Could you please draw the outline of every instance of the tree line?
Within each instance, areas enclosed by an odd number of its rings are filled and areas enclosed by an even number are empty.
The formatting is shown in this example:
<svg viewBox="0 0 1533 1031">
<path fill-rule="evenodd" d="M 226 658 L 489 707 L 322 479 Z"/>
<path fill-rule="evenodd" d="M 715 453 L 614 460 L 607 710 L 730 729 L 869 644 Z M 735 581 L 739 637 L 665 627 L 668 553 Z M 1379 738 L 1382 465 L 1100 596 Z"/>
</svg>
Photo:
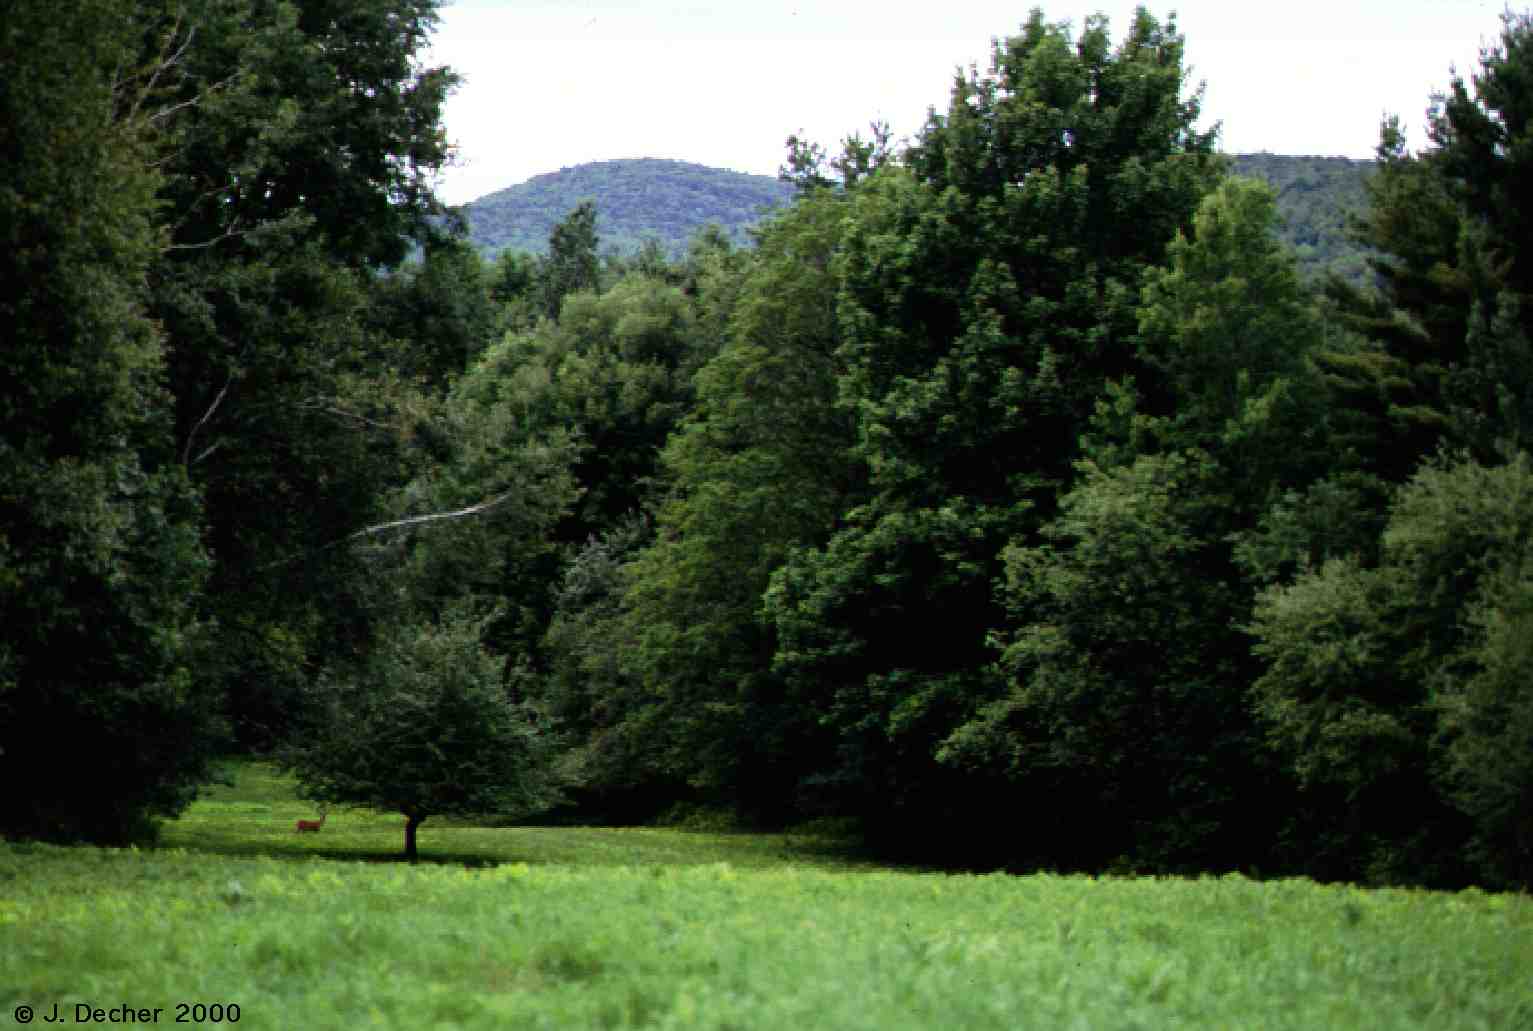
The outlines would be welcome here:
<svg viewBox="0 0 1533 1031">
<path fill-rule="evenodd" d="M 7 491 L 0 507 L 0 765 L 33 788 L 5 803 L 7 835 L 123 841 L 184 806 L 223 749 L 275 753 L 317 801 L 388 806 L 417 826 L 436 813 L 488 811 L 642 821 L 682 807 L 725 807 L 747 823 L 837 820 L 886 853 L 957 866 L 1182 872 L 1238 869 L 1382 883 L 1524 887 L 1533 882 L 1533 391 L 1525 182 L 1533 21 L 1511 13 L 1470 81 L 1455 77 L 1432 111 L 1427 149 L 1409 153 L 1398 121 L 1386 120 L 1354 233 L 1369 270 L 1301 278 L 1265 185 L 1232 176 L 1189 86 L 1177 24 L 1139 10 L 1114 44 L 1105 17 L 1054 24 L 1040 11 L 953 84 L 949 107 L 900 144 L 877 125 L 835 153 L 793 138 L 783 172 L 797 196 L 741 250 L 719 232 L 699 234 L 685 255 L 599 256 L 594 206 L 582 205 L 552 231 L 547 255 L 481 260 L 430 195 L 431 172 L 448 156 L 438 117 L 453 74 L 413 66 L 435 4 L 89 1 L 70 22 L 27 2 L 5 21 L 5 86 L 4 290 Z"/>
</svg>

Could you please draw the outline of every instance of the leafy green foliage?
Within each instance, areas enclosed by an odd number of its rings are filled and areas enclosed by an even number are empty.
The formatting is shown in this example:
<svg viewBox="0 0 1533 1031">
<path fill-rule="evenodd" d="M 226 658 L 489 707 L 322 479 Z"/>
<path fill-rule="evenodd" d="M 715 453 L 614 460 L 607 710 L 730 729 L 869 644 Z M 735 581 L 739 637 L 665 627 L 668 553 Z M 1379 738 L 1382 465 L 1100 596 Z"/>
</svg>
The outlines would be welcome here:
<svg viewBox="0 0 1533 1031">
<path fill-rule="evenodd" d="M 1049 836 L 1017 843 L 1018 861 L 1095 868 L 1117 861 L 1140 870 L 1226 869 L 1263 852 L 1262 831 L 1272 793 L 1257 744 L 1260 738 L 1241 699 L 1251 672 L 1247 640 L 1230 628 L 1231 615 L 1241 613 L 1249 598 L 1214 531 L 1237 522 L 1222 493 L 1229 472 L 1215 460 L 1181 452 L 1139 456 L 1129 465 L 1106 469 L 1088 466 L 1036 548 L 1013 547 L 1006 554 L 1010 603 L 1019 623 L 1000 662 L 1012 686 L 945 743 L 941 756 L 951 763 L 1003 769 L 1016 783 L 1032 825 L 1056 828 Z"/>
<path fill-rule="evenodd" d="M 1276 231 L 1279 239 L 1295 252 L 1301 277 L 1311 281 L 1332 273 L 1358 285 L 1369 276 L 1365 249 L 1353 238 L 1352 223 L 1365 214 L 1368 204 L 1365 182 L 1375 169 L 1374 161 L 1334 157 L 1282 155 L 1263 153 L 1232 155 L 1231 170 L 1236 175 L 1265 181 L 1275 192 L 1279 217 Z"/>
<path fill-rule="evenodd" d="M 650 244 L 672 259 L 684 253 L 691 236 L 705 224 L 718 225 L 735 246 L 748 242 L 750 230 L 766 215 L 790 202 L 793 194 L 767 178 L 660 159 L 629 159 L 579 165 L 535 178 L 470 202 L 462 208 L 473 244 L 488 255 L 544 255 L 552 228 L 581 202 L 594 199 L 598 208 L 597 230 L 609 254 L 637 254 Z M 1302 276 L 1311 280 L 1333 270 L 1356 283 L 1366 278 L 1365 249 L 1353 240 L 1349 223 L 1368 207 L 1363 183 L 1375 166 L 1372 160 L 1258 153 L 1229 156 L 1233 173 L 1266 181 L 1278 195 L 1278 237 L 1296 251 Z M 778 178 L 794 187 L 854 183 L 893 159 L 894 151 L 882 125 L 873 125 L 869 137 L 853 136 L 841 155 L 830 158 L 822 148 L 795 135 L 789 139 L 789 156 Z"/>
<path fill-rule="evenodd" d="M 380 581 L 393 589 L 377 596 L 377 608 L 404 621 L 434 617 L 458 602 L 470 603 L 481 612 L 500 610 L 496 646 L 503 655 L 522 656 L 540 632 L 546 606 L 541 596 L 557 551 L 554 530 L 568 515 L 580 492 L 571 470 L 581 451 L 569 428 L 547 409 L 548 370 L 519 360 L 514 338 L 486 350 L 484 356 L 455 384 L 430 427 L 438 461 L 387 497 L 388 517 L 371 526 L 358 551 Z"/>
<path fill-rule="evenodd" d="M 554 227 L 549 236 L 548 255 L 539 268 L 545 315 L 551 319 L 558 319 L 564 297 L 578 290 L 597 290 L 599 264 L 597 250 L 596 209 L 591 202 L 582 202 L 563 220 Z"/>
<path fill-rule="evenodd" d="M 1443 405 L 1443 379 L 1461 351 L 1469 309 L 1463 276 L 1455 270 L 1460 222 L 1450 192 L 1430 161 L 1407 157 L 1397 131 L 1386 125 L 1378 170 L 1368 182 L 1371 206 L 1360 236 L 1379 256 L 1369 260 L 1379 282 L 1379 293 L 1369 293 L 1343 282 L 1332 281 L 1328 289 L 1341 312 L 1341 324 L 1371 341 L 1368 349 L 1347 348 L 1318 356 L 1330 375 L 1340 406 L 1356 412 L 1350 443 L 1371 470 L 1391 482 L 1401 482 L 1448 431 Z"/>
<path fill-rule="evenodd" d="M 1473 832 L 1484 875 L 1499 883 L 1526 884 L 1530 849 L 1522 803 L 1531 783 L 1520 742 L 1526 731 L 1528 682 L 1518 678 L 1522 647 L 1511 639 L 1526 616 L 1521 583 L 1533 518 L 1533 483 L 1525 457 L 1491 469 L 1464 460 L 1427 465 L 1402 489 L 1392 506 L 1377 570 L 1344 558 L 1259 595 L 1253 627 L 1269 667 L 1255 685 L 1258 704 L 1303 784 L 1349 816 L 1336 846 L 1372 876 L 1406 880 L 1459 878 L 1465 835 Z M 1449 803 L 1456 799 L 1473 820 L 1472 826 L 1452 816 Z"/>
<path fill-rule="evenodd" d="M 1533 352 L 1525 203 L 1530 16 L 1507 15 L 1500 43 L 1434 104 L 1429 150 L 1412 156 L 1391 120 L 1364 186 L 1365 163 L 1255 155 L 1234 162 L 1273 186 L 1232 179 L 1198 120 L 1176 27 L 1138 10 L 1115 47 L 1100 16 L 1074 30 L 1034 12 L 906 146 L 877 123 L 834 156 L 795 135 L 771 198 L 671 243 L 763 183 L 670 162 L 617 162 L 562 172 L 582 193 L 544 201 L 546 256 L 504 251 L 491 266 L 428 188 L 448 152 L 438 116 L 454 75 L 418 65 L 435 0 L 194 0 L 132 4 L 90 0 L 57 25 L 33 2 L 0 22 L 6 70 L 0 201 L 0 404 L 12 432 L 0 446 L 0 764 L 42 787 L 5 805 L 7 832 L 120 840 L 182 806 L 219 738 L 218 698 L 241 749 L 275 746 L 310 701 L 316 729 L 295 747 L 315 797 L 390 804 L 407 815 L 407 842 L 427 813 L 540 806 L 551 779 L 571 782 L 572 815 L 627 819 L 690 811 L 775 824 L 818 815 L 945 863 L 1171 870 L 1252 868 L 1391 882 L 1529 884 L 1527 443 L 1533 430 Z M 108 768 L 116 788 L 91 795 L 62 774 L 77 741 Z M 636 248 L 609 216 L 675 206 L 686 196 Z M 1358 196 L 1366 205 L 1347 256 L 1336 236 Z M 790 206 L 742 238 L 738 226 L 792 195 Z M 1332 275 L 1321 305 L 1306 282 L 1324 262 Z M 586 972 L 592 956 L 560 953 L 553 967 Z M 1053 833 L 1000 833 L 1006 819 Z"/>
<path fill-rule="evenodd" d="M 772 177 L 746 174 L 677 161 L 646 158 L 588 163 L 546 174 L 475 200 L 461 209 L 475 245 L 489 253 L 509 251 L 546 254 L 552 229 L 583 201 L 596 199 L 598 210 L 596 229 L 606 248 L 623 253 L 636 251 L 648 240 L 655 240 L 664 252 L 674 257 L 684 253 L 691 236 L 708 224 L 717 224 L 735 246 L 747 242 L 746 231 L 768 211 L 788 203 L 792 190 Z"/>
<path fill-rule="evenodd" d="M 836 187 L 842 190 L 852 189 L 874 171 L 894 163 L 898 148 L 891 143 L 892 133 L 886 121 L 874 121 L 870 126 L 870 137 L 865 139 L 857 132 L 843 139 L 842 154 L 830 159 L 821 145 L 794 134 L 787 137 L 785 162 L 779 167 L 778 178 L 794 187 L 801 195 L 825 188 Z"/>
<path fill-rule="evenodd" d="M 1448 781 L 1454 801 L 1473 819 L 1477 836 L 1471 847 L 1476 860 L 1495 882 L 1525 886 L 1533 884 L 1533 756 L 1533 638 L 1533 581 L 1530 577 L 1527 543 L 1486 574 L 1465 616 L 1469 637 L 1464 653 L 1466 669 L 1458 677 L 1441 682 L 1435 703 L 1450 744 L 1447 751 Z"/>
<path fill-rule="evenodd" d="M 1533 256 L 1527 249 L 1533 217 L 1523 184 L 1530 171 L 1533 109 L 1533 13 L 1514 14 L 1509 8 L 1502 16 L 1503 26 L 1499 41 L 1481 51 L 1480 67 L 1467 84 L 1462 75 L 1455 75 L 1430 126 L 1430 135 L 1445 178 L 1452 185 L 1474 229 L 1466 243 L 1466 255 L 1481 274 L 1490 273 L 1490 281 L 1475 284 L 1481 289 L 1500 287 L 1524 299 L 1533 294 Z"/>
<path fill-rule="evenodd" d="M 395 371 L 419 381 L 434 392 L 442 392 L 454 378 L 459 377 L 504 328 L 499 307 L 514 298 L 497 298 L 493 271 L 470 244 L 460 238 L 445 236 L 428 240 L 419 260 L 378 281 L 372 288 L 365 314 L 371 329 L 393 345 L 373 345 Z"/>
<path fill-rule="evenodd" d="M 546 764 L 547 743 L 534 712 L 510 702 L 502 685 L 502 664 L 481 645 L 482 623 L 460 607 L 445 612 L 439 621 L 397 628 L 350 678 L 322 681 L 304 732 L 283 750 L 282 763 L 296 774 L 302 794 L 318 802 L 360 805 L 399 812 L 406 817 L 405 856 L 411 863 L 417 860 L 416 828 L 429 816 L 494 813 L 520 814 L 546 807 L 554 798 Z"/>
<path fill-rule="evenodd" d="M 1313 432 L 1305 429 L 1324 415 L 1316 401 L 1277 395 L 1286 388 L 1310 395 L 1313 379 L 1305 360 L 1323 332 L 1318 315 L 1299 282 L 1292 253 L 1270 234 L 1277 215 L 1272 193 L 1259 183 L 1232 177 L 1201 202 L 1190 234 L 1179 234 L 1168 246 L 1165 264 L 1146 270 L 1139 316 L 1147 411 L 1132 433 L 1145 445 L 1224 452 L 1233 472 L 1263 486 L 1299 470 L 1306 459 L 1314 461 Z"/>
<path fill-rule="evenodd" d="M 145 275 L 162 242 L 155 223 L 156 191 L 163 183 L 149 162 L 157 139 L 154 121 L 140 112 L 155 65 L 139 75 L 139 29 L 132 4 L 91 0 L 63 9 L 35 3 L 8 4 L 0 34 L 6 82 L 0 89 L 0 290 L 0 406 L 6 429 L 0 453 L 0 773 L 8 788 L 0 810 L 0 832 L 7 836 L 120 843 L 149 835 L 153 819 L 176 814 L 189 802 L 218 743 L 217 697 L 191 669 L 199 629 L 195 606 L 206 572 L 195 496 L 173 460 L 161 383 L 164 338 L 145 311 Z"/>
<path fill-rule="evenodd" d="M 501 596 L 513 599 L 514 611 L 496 632 L 497 647 L 520 657 L 527 680 L 518 682 L 585 737 L 566 760 L 581 767 L 586 788 L 614 787 L 626 794 L 645 778 L 642 763 L 604 764 L 617 739 L 597 741 L 623 706 L 610 667 L 615 642 L 595 636 L 609 588 L 612 571 L 607 557 L 616 539 L 629 539 L 635 516 L 649 498 L 659 450 L 694 401 L 693 375 L 715 345 L 707 332 L 732 278 L 733 251 L 701 241 L 684 271 L 690 293 L 662 278 L 630 271 L 603 294 L 581 289 L 565 298 L 557 321 L 547 320 L 491 349 L 460 385 L 457 395 L 483 418 L 497 419 L 510 412 L 518 432 L 532 441 L 569 433 L 568 473 L 573 492 L 563 518 L 546 533 L 539 562 L 507 566 Z M 597 770 L 606 769 L 624 783 L 616 784 Z"/>
<path fill-rule="evenodd" d="M 166 200 L 175 217 L 176 261 L 260 261 L 258 242 L 276 227 L 286 227 L 316 243 L 327 260 L 349 267 L 388 268 L 400 263 L 439 209 L 431 190 L 433 175 L 449 155 L 440 107 L 458 80 L 448 69 L 420 67 L 417 59 L 437 21 L 437 0 L 325 0 L 321 3 L 261 2 L 254 0 L 157 0 L 144 6 L 146 19 L 176 20 L 184 48 L 170 101 L 182 104 L 175 147 L 168 152 Z"/>
<path fill-rule="evenodd" d="M 582 818 L 627 823 L 646 821 L 685 794 L 684 779 L 677 771 L 671 746 L 678 736 L 674 713 L 647 693 L 632 672 L 630 622 L 624 618 L 623 596 L 629 581 L 623 568 L 652 536 L 646 521 L 637 515 L 590 538 L 565 564 L 552 593 L 552 613 L 542 644 L 548 671 L 531 686 L 565 735 L 560 764 L 570 780 L 572 800 Z"/>
<path fill-rule="evenodd" d="M 1380 293 L 1371 296 L 1334 281 L 1329 289 L 1345 322 L 1370 342 L 1320 353 L 1332 391 L 1334 419 L 1357 485 L 1408 481 L 1391 502 L 1379 546 L 1340 556 L 1262 594 L 1255 624 L 1269 668 L 1257 684 L 1258 703 L 1310 798 L 1308 809 L 1333 815 L 1312 833 L 1340 875 L 1447 882 L 1466 876 L 1466 849 L 1478 865 L 1472 875 L 1497 883 L 1528 883 L 1528 829 L 1518 810 L 1526 805 L 1527 772 L 1519 763 L 1525 693 L 1514 685 L 1522 659 L 1510 636 L 1520 630 L 1522 545 L 1530 389 L 1522 201 L 1504 186 L 1519 172 L 1529 99 L 1528 54 L 1533 22 L 1507 14 L 1500 44 L 1485 50 L 1472 94 L 1460 76 L 1434 110 L 1427 152 L 1409 155 L 1396 122 L 1384 125 L 1362 238 L 1374 248 Z M 1416 470 L 1418 460 L 1436 450 L 1440 458 Z M 1450 463 L 1444 446 L 1463 449 Z M 1278 521 L 1295 527 L 1292 508 Z"/>
<path fill-rule="evenodd" d="M 792 811 L 798 777 L 813 767 L 807 716 L 765 669 L 772 650 L 771 632 L 757 613 L 771 572 L 795 545 L 824 539 L 856 476 L 847 451 L 852 443 L 849 421 L 835 408 L 835 279 L 826 273 L 838 244 L 843 203 L 827 195 L 803 200 L 767 226 L 732 299 L 724 346 L 696 374 L 697 400 L 689 417 L 672 432 L 659 459 L 666 491 L 656 507 L 654 536 L 626 569 L 620 620 L 608 632 L 626 642 L 624 670 L 643 690 L 633 715 L 653 749 L 664 747 L 669 774 L 759 817 L 782 819 Z"/>
<path fill-rule="evenodd" d="M 383 370 L 439 376 L 466 356 L 431 354 L 427 342 L 411 341 L 412 356 L 393 337 L 410 319 L 396 312 L 387 327 L 372 325 L 374 272 L 399 264 L 437 210 L 429 184 L 448 153 L 438 113 L 456 79 L 444 69 L 417 68 L 415 59 L 435 21 L 435 0 L 329 0 L 319 3 L 195 0 L 140 5 L 146 25 L 163 25 L 176 60 L 157 109 L 174 113 L 158 153 L 168 244 L 152 270 L 151 316 L 165 329 L 176 453 L 203 500 L 209 548 L 215 559 L 203 608 L 216 639 L 205 674 L 219 685 L 241 747 L 266 749 L 280 739 L 304 683 L 329 660 L 365 651 L 371 632 L 367 582 L 352 550 L 334 545 L 383 516 L 380 498 L 414 472 L 414 431 L 422 405 L 413 384 Z"/>
<path fill-rule="evenodd" d="M 406 560 L 405 593 L 421 611 L 434 612 L 462 597 L 501 610 L 488 639 L 511 666 L 517 690 L 528 691 L 568 718 L 574 718 L 560 688 L 540 682 L 547 665 L 545 634 L 555 617 L 556 593 L 570 554 L 589 539 L 623 525 L 641 505 L 661 446 L 692 400 L 691 374 L 704 356 L 694 325 L 693 304 L 678 288 L 642 275 L 628 274 L 603 295 L 580 289 L 564 300 L 558 321 L 545 320 L 490 347 L 452 389 L 445 405 L 444 461 L 397 495 L 399 528 L 384 560 Z M 432 512 L 465 514 L 441 524 L 423 525 L 412 540 L 396 535 L 417 533 L 411 520 Z"/>
<path fill-rule="evenodd" d="M 510 337 L 486 353 L 484 360 L 464 380 L 457 396 L 487 412 L 492 405 L 509 405 L 519 412 L 524 431 L 531 435 L 567 429 L 577 437 L 579 454 L 573 473 L 582 492 L 575 511 L 558 533 L 561 541 L 582 542 L 638 507 L 661 445 L 692 402 L 692 375 L 706 357 L 710 341 L 698 338 L 693 305 L 681 289 L 642 275 L 630 274 L 601 295 L 586 289 L 566 298 L 558 322 L 543 322 L 533 331 Z"/>
<path fill-rule="evenodd" d="M 1072 474 L 1079 440 L 1105 382 L 1133 368 L 1136 287 L 1143 267 L 1159 259 L 1219 170 L 1210 137 L 1193 131 L 1199 101 L 1183 97 L 1182 38 L 1141 10 L 1115 50 L 1103 18 L 1089 18 L 1079 38 L 1035 12 L 1019 34 L 995 44 L 990 73 L 958 77 L 946 116 L 935 114 L 897 167 L 871 174 L 850 194 L 841 256 L 839 401 L 855 421 L 855 456 L 868 470 L 869 491 L 824 546 L 799 550 L 774 576 L 766 607 L 779 635 L 774 665 L 800 704 L 815 710 L 837 739 L 837 761 L 819 776 L 848 811 L 868 815 L 907 843 L 940 825 L 943 845 L 994 843 L 990 770 L 976 770 L 968 781 L 936 763 L 935 751 L 995 686 L 987 634 L 1006 620 L 996 589 L 1001 551 L 1010 540 L 1035 532 Z"/>
<path fill-rule="evenodd" d="M 1232 560 L 1231 544 L 1252 524 L 1275 489 L 1300 482 L 1318 462 L 1312 378 L 1303 360 L 1319 321 L 1300 287 L 1292 258 L 1270 233 L 1276 216 L 1271 191 L 1249 180 L 1229 179 L 1203 200 L 1190 231 L 1171 242 L 1164 265 L 1146 270 L 1139 317 L 1143 387 L 1114 384 L 1100 403 L 1077 479 L 1035 546 L 1018 541 L 1005 551 L 1008 601 L 1014 625 L 1000 663 L 1010 685 L 944 744 L 940 756 L 961 767 L 1003 770 L 1027 800 L 1037 824 L 1061 828 L 1058 835 L 1020 845 L 1034 861 L 1096 867 L 1115 861 L 1150 869 L 1219 869 L 1264 852 L 1261 811 L 1278 798 L 1243 694 L 1254 673 L 1247 639 L 1235 627 L 1249 612 L 1250 586 Z"/>
</svg>

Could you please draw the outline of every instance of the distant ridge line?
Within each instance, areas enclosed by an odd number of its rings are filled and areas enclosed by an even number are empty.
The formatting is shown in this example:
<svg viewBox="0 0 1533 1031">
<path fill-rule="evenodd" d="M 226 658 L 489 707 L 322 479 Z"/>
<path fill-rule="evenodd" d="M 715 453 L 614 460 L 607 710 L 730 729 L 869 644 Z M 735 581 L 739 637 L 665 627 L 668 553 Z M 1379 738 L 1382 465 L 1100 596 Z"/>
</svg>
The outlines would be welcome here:
<svg viewBox="0 0 1533 1031">
<path fill-rule="evenodd" d="M 471 241 L 486 256 L 509 250 L 546 254 L 549 233 L 583 200 L 595 201 L 598 217 L 597 228 L 603 251 L 631 253 L 653 238 L 670 257 L 681 255 L 696 232 L 713 222 L 738 246 L 750 243 L 749 229 L 769 213 L 791 202 L 794 187 L 774 177 L 718 168 L 672 158 L 638 157 L 587 162 L 536 175 L 462 205 Z M 1349 238 L 1347 222 L 1366 208 L 1365 179 L 1376 163 L 1370 158 L 1262 153 L 1227 155 L 1236 174 L 1265 179 L 1274 189 L 1282 222 L 1278 235 L 1295 250 L 1305 276 L 1333 269 L 1355 279 L 1367 274 L 1362 252 Z"/>
<path fill-rule="evenodd" d="M 652 237 L 670 254 L 680 254 L 696 231 L 714 222 L 737 244 L 748 243 L 748 229 L 769 212 L 790 202 L 794 188 L 774 177 L 727 170 L 669 158 L 630 158 L 584 163 L 537 175 L 523 182 L 492 193 L 462 206 L 471 239 L 482 252 L 493 253 L 508 249 L 545 254 L 550 231 L 583 199 L 596 202 L 599 232 L 604 250 L 633 251 Z"/>
</svg>

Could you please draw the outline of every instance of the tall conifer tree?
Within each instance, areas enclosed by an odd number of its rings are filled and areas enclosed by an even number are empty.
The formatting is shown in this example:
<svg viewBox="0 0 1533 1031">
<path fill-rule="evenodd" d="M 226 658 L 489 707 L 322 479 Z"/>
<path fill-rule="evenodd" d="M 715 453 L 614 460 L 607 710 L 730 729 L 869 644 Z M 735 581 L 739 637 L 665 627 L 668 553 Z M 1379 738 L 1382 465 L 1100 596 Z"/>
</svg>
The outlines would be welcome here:
<svg viewBox="0 0 1533 1031">
<path fill-rule="evenodd" d="M 205 558 L 198 537 L 198 508 L 173 451 L 161 378 L 163 338 L 145 312 L 146 272 L 165 243 L 155 224 L 157 176 L 151 160 L 162 99 L 151 86 L 170 67 L 177 37 L 124 0 L 86 0 L 66 5 L 8 0 L 0 13 L 0 323 L 0 628 L 0 834 L 119 843 L 145 836 L 154 817 L 174 814 L 187 803 L 217 743 L 216 697 L 188 669 Z"/>
</svg>

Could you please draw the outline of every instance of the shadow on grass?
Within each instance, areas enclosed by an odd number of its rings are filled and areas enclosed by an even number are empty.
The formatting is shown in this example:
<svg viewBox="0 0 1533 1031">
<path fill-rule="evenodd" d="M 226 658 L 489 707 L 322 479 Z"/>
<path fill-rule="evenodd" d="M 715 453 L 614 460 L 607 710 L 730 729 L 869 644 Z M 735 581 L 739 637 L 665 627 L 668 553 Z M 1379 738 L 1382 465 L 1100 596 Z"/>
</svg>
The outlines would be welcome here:
<svg viewBox="0 0 1533 1031">
<path fill-rule="evenodd" d="M 402 851 L 391 852 L 362 850 L 319 849 L 307 851 L 301 854 L 292 853 L 275 856 L 275 858 L 304 857 L 331 861 L 410 865 Z M 481 854 L 463 852 L 423 852 L 419 854 L 416 866 L 459 866 L 470 869 L 490 869 L 509 863 L 532 862 L 513 858 L 488 857 Z"/>
<path fill-rule="evenodd" d="M 745 869 L 796 865 L 841 869 L 882 865 L 843 828 L 807 825 L 774 834 L 709 826 L 636 827 L 545 825 L 489 815 L 478 817 L 434 817 L 421 831 L 419 865 L 487 868 L 510 863 L 576 866 L 687 866 L 726 862 Z M 297 796 L 295 783 L 266 762 L 230 759 L 220 777 L 182 817 L 164 826 L 159 846 L 230 857 L 377 863 L 406 863 L 401 817 L 347 806 L 333 812 L 322 834 L 295 834 L 295 821 L 314 818 L 314 806 Z"/>
<path fill-rule="evenodd" d="M 417 865 L 485 869 L 516 863 L 538 866 L 568 865 L 687 866 L 724 862 L 743 868 L 801 865 L 830 868 L 886 866 L 857 842 L 827 838 L 745 833 L 711 834 L 660 828 L 473 827 L 460 822 L 441 828 L 445 841 L 435 847 L 423 829 Z M 213 822 L 209 825 L 173 828 L 162 837 L 158 847 L 235 858 L 260 858 L 299 862 L 313 860 L 377 864 L 408 864 L 400 834 L 386 847 L 379 828 L 346 831 L 323 844 L 311 837 L 260 829 L 233 828 Z M 452 840 L 455 831 L 492 831 L 495 840 L 470 848 Z"/>
<path fill-rule="evenodd" d="M 317 845 L 308 838 L 289 840 L 276 834 L 238 835 L 211 830 L 183 832 L 163 836 L 157 847 L 236 858 L 262 858 L 293 861 L 319 860 L 345 862 L 409 864 L 402 846 L 383 848 L 374 840 Z M 418 864 L 483 868 L 522 862 L 534 864 L 548 861 L 533 855 L 521 856 L 510 850 L 493 853 L 456 848 L 434 849 L 424 845 L 419 849 Z"/>
</svg>

